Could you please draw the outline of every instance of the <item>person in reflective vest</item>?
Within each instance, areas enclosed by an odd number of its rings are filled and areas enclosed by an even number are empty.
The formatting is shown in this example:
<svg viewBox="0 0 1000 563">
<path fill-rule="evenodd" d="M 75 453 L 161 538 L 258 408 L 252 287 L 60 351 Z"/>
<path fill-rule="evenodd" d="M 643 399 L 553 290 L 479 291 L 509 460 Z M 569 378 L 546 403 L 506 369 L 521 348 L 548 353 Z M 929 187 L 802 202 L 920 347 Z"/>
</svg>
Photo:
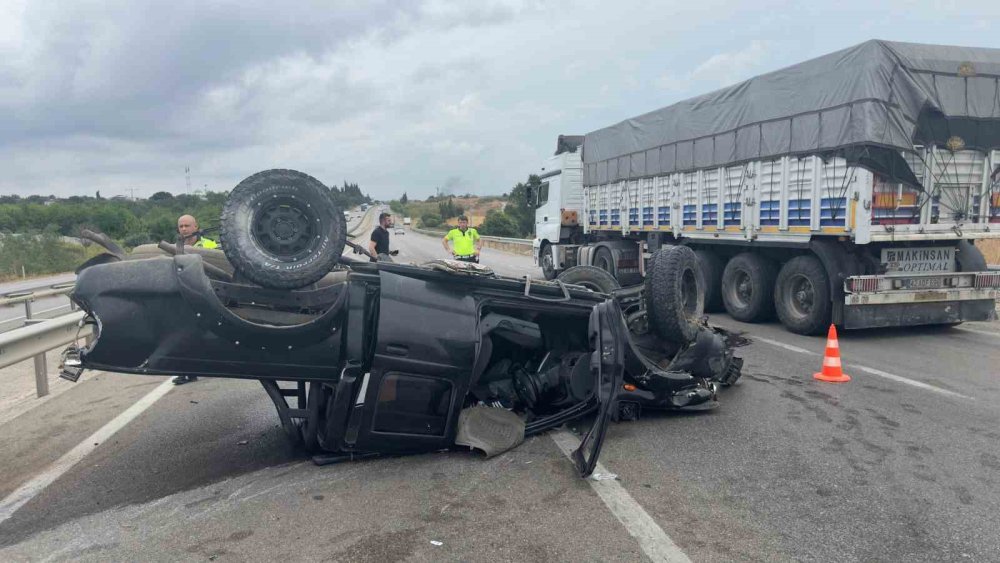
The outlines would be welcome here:
<svg viewBox="0 0 1000 563">
<path fill-rule="evenodd" d="M 214 241 L 200 235 L 197 221 L 192 215 L 183 215 L 178 220 L 177 229 L 179 234 L 184 237 L 184 245 L 209 249 L 217 249 L 219 245 Z"/>
<path fill-rule="evenodd" d="M 445 250 L 453 255 L 454 259 L 462 261 L 478 263 L 482 245 L 482 240 L 476 229 L 469 227 L 468 218 L 464 215 L 459 217 L 458 222 L 458 228 L 453 229 L 442 239 L 442 243 Z M 453 246 L 449 248 L 449 241 Z"/>
<path fill-rule="evenodd" d="M 178 219 L 177 228 L 179 235 L 184 238 L 184 245 L 189 246 L 208 249 L 216 249 L 219 245 L 214 241 L 200 235 L 198 223 L 194 217 L 190 215 L 183 215 Z M 176 377 L 172 380 L 175 385 L 180 385 L 198 380 L 197 376 L 186 376 L 182 375 Z"/>
</svg>

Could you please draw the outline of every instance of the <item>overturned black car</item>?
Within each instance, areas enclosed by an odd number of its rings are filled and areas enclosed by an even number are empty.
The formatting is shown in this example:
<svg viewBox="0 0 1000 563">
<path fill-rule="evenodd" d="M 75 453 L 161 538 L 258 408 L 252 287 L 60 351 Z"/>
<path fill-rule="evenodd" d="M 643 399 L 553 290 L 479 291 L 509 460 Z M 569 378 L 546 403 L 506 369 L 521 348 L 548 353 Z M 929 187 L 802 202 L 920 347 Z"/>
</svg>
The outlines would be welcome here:
<svg viewBox="0 0 1000 563">
<path fill-rule="evenodd" d="M 491 455 L 515 446 L 526 437 L 584 417 L 593 422 L 574 458 L 582 477 L 593 472 L 609 420 L 636 419 L 644 409 L 706 408 L 716 401 L 717 388 L 737 381 L 743 360 L 735 357 L 727 335 L 702 321 L 703 283 L 690 248 L 666 247 L 651 256 L 646 285 L 623 289 L 604 271 L 586 266 L 570 269 L 553 282 L 497 277 L 487 266 L 444 260 L 416 266 L 342 256 L 345 244 L 364 254 L 363 249 L 346 241 L 344 218 L 318 180 L 291 170 L 271 170 L 252 176 L 233 189 L 220 222 L 223 253 L 161 243 L 162 255 L 135 261 L 109 243 L 109 253 L 82 267 L 72 297 L 84 310 L 97 335 L 89 346 L 64 351 L 63 376 L 75 380 L 84 368 L 140 374 L 168 374 L 259 379 L 276 406 L 283 427 L 291 438 L 326 461 L 373 455 L 435 451 L 458 445 L 476 447 Z"/>
</svg>

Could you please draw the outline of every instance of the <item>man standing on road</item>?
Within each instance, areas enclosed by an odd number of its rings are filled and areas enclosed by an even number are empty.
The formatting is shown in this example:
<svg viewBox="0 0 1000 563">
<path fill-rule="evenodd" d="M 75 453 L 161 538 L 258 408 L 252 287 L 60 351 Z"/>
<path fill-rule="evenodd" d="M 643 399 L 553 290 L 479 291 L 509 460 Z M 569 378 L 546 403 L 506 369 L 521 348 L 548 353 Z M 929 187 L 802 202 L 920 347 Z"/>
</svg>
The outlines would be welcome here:
<svg viewBox="0 0 1000 563">
<path fill-rule="evenodd" d="M 184 245 L 201 248 L 212 249 L 218 248 L 218 244 L 214 241 L 200 235 L 198 223 L 194 217 L 186 214 L 181 216 L 178 220 L 177 225 L 178 234 L 183 238 Z M 198 380 L 196 376 L 182 376 L 175 377 L 172 381 L 176 385 L 180 385 Z"/>
<path fill-rule="evenodd" d="M 389 244 L 389 233 L 388 228 L 391 224 L 391 214 L 385 212 L 379 213 L 379 225 L 373 231 L 370 238 L 369 247 L 369 251 L 371 255 L 377 257 L 383 254 L 390 255 Z M 370 261 L 376 261 L 374 258 Z"/>
<path fill-rule="evenodd" d="M 482 240 L 476 229 L 469 227 L 468 218 L 464 215 L 459 217 L 458 222 L 458 228 L 450 230 L 442 240 L 442 244 L 445 250 L 453 255 L 454 259 L 461 261 L 478 263 L 482 245 Z M 453 241 L 453 248 L 449 247 L 449 241 Z"/>
<path fill-rule="evenodd" d="M 211 249 L 218 248 L 218 244 L 212 240 L 201 236 L 199 232 L 199 227 L 195 218 L 191 215 L 183 215 L 178 219 L 177 228 L 178 232 L 184 239 L 184 245 L 189 246 Z"/>
</svg>

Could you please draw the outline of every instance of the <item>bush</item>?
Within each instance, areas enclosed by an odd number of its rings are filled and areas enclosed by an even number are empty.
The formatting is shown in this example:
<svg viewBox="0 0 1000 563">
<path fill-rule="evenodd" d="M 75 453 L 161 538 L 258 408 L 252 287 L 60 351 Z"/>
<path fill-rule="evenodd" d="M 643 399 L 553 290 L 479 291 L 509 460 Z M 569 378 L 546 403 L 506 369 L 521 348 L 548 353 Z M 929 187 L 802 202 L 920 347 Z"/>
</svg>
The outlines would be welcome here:
<svg viewBox="0 0 1000 563">
<path fill-rule="evenodd" d="M 421 226 L 430 228 L 439 227 L 442 223 L 442 219 L 440 215 L 435 214 L 431 213 L 427 213 L 420 218 Z"/>
<path fill-rule="evenodd" d="M 488 212 L 483 223 L 477 230 L 482 234 L 491 236 L 508 237 L 519 237 L 518 227 L 514 220 L 503 212 L 495 209 Z"/>
<path fill-rule="evenodd" d="M 87 251 L 82 246 L 65 242 L 52 231 L 40 234 L 10 235 L 0 237 L 0 278 L 20 278 L 23 272 L 29 276 L 72 271 L 87 258 Z"/>
</svg>

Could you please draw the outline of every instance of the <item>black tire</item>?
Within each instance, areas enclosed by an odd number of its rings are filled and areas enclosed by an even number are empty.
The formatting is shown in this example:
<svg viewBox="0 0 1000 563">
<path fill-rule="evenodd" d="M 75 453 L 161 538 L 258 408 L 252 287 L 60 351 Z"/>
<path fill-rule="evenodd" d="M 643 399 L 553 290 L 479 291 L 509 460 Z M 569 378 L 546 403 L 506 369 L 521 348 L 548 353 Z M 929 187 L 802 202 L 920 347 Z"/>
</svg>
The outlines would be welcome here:
<svg viewBox="0 0 1000 563">
<path fill-rule="evenodd" d="M 698 335 L 698 321 L 704 313 L 704 280 L 694 251 L 685 246 L 669 246 L 656 251 L 652 256 L 646 284 L 650 320 L 654 329 L 661 337 L 675 342 L 684 343 L 692 341 Z"/>
<path fill-rule="evenodd" d="M 543 275 L 546 280 L 551 280 L 556 279 L 558 273 L 553 262 L 550 249 L 550 245 L 546 243 L 543 243 L 540 248 L 539 260 L 541 264 Z"/>
<path fill-rule="evenodd" d="M 617 274 L 614 259 L 611 250 L 606 247 L 600 247 L 594 252 L 593 262 L 593 266 L 603 270 L 617 279 Z"/>
<path fill-rule="evenodd" d="M 609 294 L 621 287 L 617 280 L 607 272 L 595 266 L 574 266 L 564 271 L 555 278 L 567 284 L 580 285 L 597 292 Z"/>
<path fill-rule="evenodd" d="M 774 283 L 776 276 L 776 268 L 773 262 L 757 254 L 746 252 L 733 257 L 727 264 L 723 272 L 722 281 L 722 299 L 726 310 L 734 319 L 745 322 L 758 322 L 772 318 L 774 311 Z"/>
<path fill-rule="evenodd" d="M 721 282 L 724 265 L 723 260 L 716 254 L 708 250 L 700 249 L 695 252 L 705 285 L 705 312 L 717 312 L 722 310 L 722 305 Z"/>
<path fill-rule="evenodd" d="M 964 272 L 979 271 L 986 271 L 988 266 L 985 257 L 980 250 L 972 243 L 968 241 L 959 241 L 957 245 L 956 261 L 957 269 Z"/>
<path fill-rule="evenodd" d="M 774 302 L 778 317 L 784 326 L 791 332 L 806 335 L 822 334 L 827 331 L 830 323 L 832 306 L 829 285 L 829 277 L 821 261 L 813 255 L 802 255 L 791 259 L 783 265 L 776 279 L 774 290 Z"/>
<path fill-rule="evenodd" d="M 330 197 L 328 189 L 313 177 L 293 170 L 275 169 L 257 173 L 240 182 L 229 195 L 223 210 L 220 233 L 223 250 L 234 267 L 249 280 L 267 288 L 289 289 L 302 287 L 318 281 L 336 265 L 345 245 L 346 233 L 343 214 Z"/>
</svg>

